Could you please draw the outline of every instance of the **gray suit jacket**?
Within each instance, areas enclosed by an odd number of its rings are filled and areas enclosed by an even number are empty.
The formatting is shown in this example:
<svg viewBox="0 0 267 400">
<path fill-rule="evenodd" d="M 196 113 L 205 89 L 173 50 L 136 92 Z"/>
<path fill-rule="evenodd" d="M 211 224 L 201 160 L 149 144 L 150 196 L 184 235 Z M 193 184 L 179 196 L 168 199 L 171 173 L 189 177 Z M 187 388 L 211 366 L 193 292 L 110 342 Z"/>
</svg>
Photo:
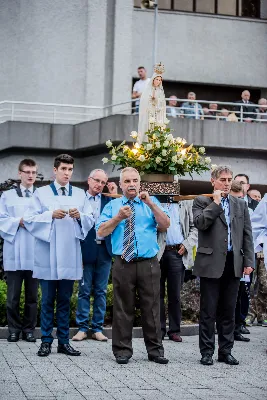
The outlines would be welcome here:
<svg viewBox="0 0 267 400">
<path fill-rule="evenodd" d="M 198 247 L 193 272 L 196 276 L 211 278 L 220 278 L 224 271 L 227 253 L 228 241 L 228 228 L 222 206 L 217 204 L 211 199 L 203 196 L 199 196 L 194 200 L 193 207 L 194 224 L 198 229 Z M 244 267 L 254 267 L 254 251 L 250 218 L 247 206 L 244 200 L 230 196 L 230 211 L 231 233 L 234 257 L 234 266 L 235 276 L 241 278 L 243 274 Z"/>
</svg>

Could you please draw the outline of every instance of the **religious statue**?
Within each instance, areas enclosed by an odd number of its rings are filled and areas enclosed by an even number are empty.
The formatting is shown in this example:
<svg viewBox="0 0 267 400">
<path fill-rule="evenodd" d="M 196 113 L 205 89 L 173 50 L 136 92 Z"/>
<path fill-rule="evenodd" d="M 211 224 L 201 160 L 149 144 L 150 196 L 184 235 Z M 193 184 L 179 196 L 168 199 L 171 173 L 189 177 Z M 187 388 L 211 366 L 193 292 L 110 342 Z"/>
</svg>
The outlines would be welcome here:
<svg viewBox="0 0 267 400">
<path fill-rule="evenodd" d="M 165 126 L 166 122 L 166 103 L 164 91 L 162 83 L 163 79 L 162 76 L 165 70 L 164 66 L 160 63 L 155 65 L 154 69 L 154 73 L 151 79 L 145 88 L 141 96 L 140 100 L 139 113 L 138 136 L 138 143 L 147 142 L 147 137 L 145 133 L 149 130 L 153 130 L 157 126 Z"/>
</svg>

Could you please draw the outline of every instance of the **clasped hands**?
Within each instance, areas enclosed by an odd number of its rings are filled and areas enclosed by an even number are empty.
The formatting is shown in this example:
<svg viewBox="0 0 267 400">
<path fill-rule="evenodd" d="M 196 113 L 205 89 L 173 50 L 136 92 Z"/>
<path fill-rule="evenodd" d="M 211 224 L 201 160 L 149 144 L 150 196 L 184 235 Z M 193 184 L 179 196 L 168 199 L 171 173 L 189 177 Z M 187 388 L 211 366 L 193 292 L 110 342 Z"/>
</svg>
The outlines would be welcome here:
<svg viewBox="0 0 267 400">
<path fill-rule="evenodd" d="M 60 209 L 53 211 L 52 218 L 55 219 L 62 219 L 68 214 L 71 218 L 76 219 L 80 219 L 80 214 L 77 208 L 71 208 L 73 209 L 69 209 L 69 211 L 67 211 Z"/>
<path fill-rule="evenodd" d="M 120 220 L 123 220 L 128 218 L 132 215 L 132 211 L 130 206 L 128 205 L 124 205 L 126 206 L 122 206 L 119 210 L 118 215 L 117 215 Z M 149 196 L 148 192 L 142 191 L 144 192 L 140 192 L 138 196 L 140 199 L 142 201 L 150 207 L 153 203 L 150 196 Z"/>
</svg>

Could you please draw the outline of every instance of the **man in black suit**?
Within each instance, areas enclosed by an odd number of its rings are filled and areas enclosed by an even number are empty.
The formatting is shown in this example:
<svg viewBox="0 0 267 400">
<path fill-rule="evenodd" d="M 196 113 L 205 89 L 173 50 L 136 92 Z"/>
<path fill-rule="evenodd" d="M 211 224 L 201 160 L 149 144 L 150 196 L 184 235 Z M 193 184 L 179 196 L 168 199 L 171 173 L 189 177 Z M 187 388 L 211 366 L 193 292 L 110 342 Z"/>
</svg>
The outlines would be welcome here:
<svg viewBox="0 0 267 400">
<path fill-rule="evenodd" d="M 256 104 L 250 101 L 250 93 L 248 90 L 244 90 L 241 95 L 241 100 L 234 102 L 238 104 L 234 109 L 237 113 L 237 115 L 238 119 L 242 122 L 253 122 L 256 118 L 257 117 L 256 110 Z M 250 105 L 254 105 L 254 107 L 252 106 L 248 106 Z"/>
<path fill-rule="evenodd" d="M 194 223 L 198 230 L 198 246 L 193 273 L 200 277 L 200 315 L 199 338 L 200 350 L 202 357 L 200 362 L 204 365 L 213 365 L 212 357 L 215 349 L 215 321 L 217 322 L 218 340 L 219 345 L 218 354 L 218 361 L 233 365 L 240 364 L 231 354 L 234 342 L 235 309 L 241 276 L 252 273 L 254 262 L 254 253 L 250 219 L 248 209 L 245 202 L 241 199 L 229 195 L 233 174 L 228 166 L 218 166 L 212 171 L 211 180 L 214 189 L 213 200 L 203 196 L 199 196 L 194 200 L 193 209 Z"/>
<path fill-rule="evenodd" d="M 85 240 L 81 244 L 83 263 L 83 278 L 80 282 L 78 300 L 78 305 L 76 315 L 76 320 L 79 330 L 73 338 L 74 341 L 80 341 L 86 339 L 89 327 L 90 297 L 93 289 L 94 294 L 93 313 L 91 324 L 92 338 L 99 341 L 107 341 L 108 339 L 102 334 L 104 318 L 106 310 L 106 291 L 111 267 L 112 253 L 111 241 L 110 236 L 103 238 L 96 236 L 95 228 L 90 230 Z M 102 191 L 106 185 L 110 193 L 117 193 L 117 185 L 113 182 L 108 182 L 108 177 L 104 170 L 96 169 L 91 172 L 88 179 L 88 190 L 86 193 L 93 209 L 95 220 L 95 224 L 104 207 L 110 200 L 110 198 L 103 196 Z"/>
</svg>

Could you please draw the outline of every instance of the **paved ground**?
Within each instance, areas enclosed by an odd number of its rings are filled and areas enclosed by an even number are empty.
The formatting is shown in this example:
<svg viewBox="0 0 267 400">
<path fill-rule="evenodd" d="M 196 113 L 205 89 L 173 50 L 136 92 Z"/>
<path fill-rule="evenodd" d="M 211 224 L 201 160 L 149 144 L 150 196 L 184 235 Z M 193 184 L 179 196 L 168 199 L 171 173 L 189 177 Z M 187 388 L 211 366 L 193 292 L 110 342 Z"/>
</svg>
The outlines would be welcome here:
<svg viewBox="0 0 267 400">
<path fill-rule="evenodd" d="M 46 358 L 40 358 L 35 355 L 41 340 L 32 345 L 21 341 L 15 344 L 0 340 L 0 399 L 7 400 L 37 399 L 80 400 L 84 399 L 95 400 L 111 400 L 115 399 L 132 400 L 186 400 L 201 399 L 205 400 L 234 399 L 267 399 L 267 328 L 251 327 L 251 343 L 237 343 L 233 353 L 240 362 L 240 366 L 232 367 L 217 362 L 211 367 L 205 367 L 199 364 L 198 341 L 198 336 L 185 337 L 182 344 L 178 344 L 165 340 L 165 352 L 170 361 L 166 367 L 147 361 L 146 352 L 142 339 L 134 339 L 134 356 L 128 365 L 120 366 L 116 364 L 111 352 L 111 340 L 107 343 L 98 343 L 92 340 L 76 344 L 75 347 L 82 351 L 82 356 L 73 358 L 56 353 L 56 340 L 51 355 Z"/>
</svg>

